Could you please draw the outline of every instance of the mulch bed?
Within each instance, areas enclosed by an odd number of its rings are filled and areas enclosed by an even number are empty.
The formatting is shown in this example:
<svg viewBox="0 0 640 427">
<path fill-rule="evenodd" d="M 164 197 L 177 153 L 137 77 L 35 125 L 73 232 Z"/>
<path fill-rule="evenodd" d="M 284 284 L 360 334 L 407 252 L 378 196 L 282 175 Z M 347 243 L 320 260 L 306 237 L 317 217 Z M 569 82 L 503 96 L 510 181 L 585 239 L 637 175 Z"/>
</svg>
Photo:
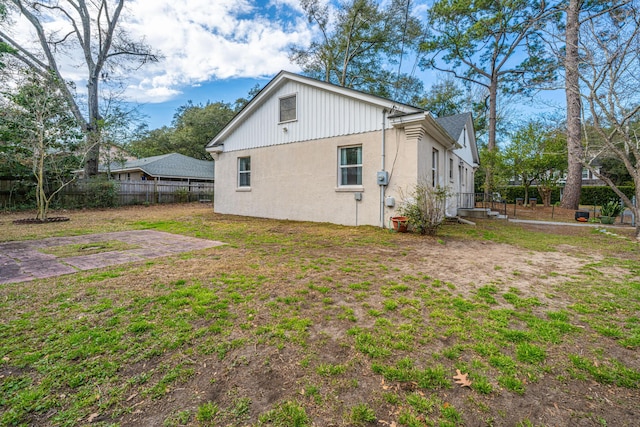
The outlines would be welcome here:
<svg viewBox="0 0 640 427">
<path fill-rule="evenodd" d="M 14 224 L 42 224 L 56 222 L 61 222 L 68 221 L 71 219 L 68 217 L 49 217 L 49 218 L 42 220 L 44 219 L 32 218 L 22 219 L 18 219 L 13 221 Z"/>
</svg>

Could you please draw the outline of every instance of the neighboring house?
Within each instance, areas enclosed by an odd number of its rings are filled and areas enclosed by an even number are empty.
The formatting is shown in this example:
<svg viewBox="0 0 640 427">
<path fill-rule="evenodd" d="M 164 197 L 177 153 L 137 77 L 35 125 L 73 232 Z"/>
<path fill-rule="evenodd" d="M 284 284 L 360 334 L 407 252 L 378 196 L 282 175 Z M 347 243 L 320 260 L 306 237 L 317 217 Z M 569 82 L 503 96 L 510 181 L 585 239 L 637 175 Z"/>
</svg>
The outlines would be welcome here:
<svg viewBox="0 0 640 427">
<path fill-rule="evenodd" d="M 582 168 L 582 186 L 603 186 L 608 185 L 603 181 L 591 171 L 586 168 Z M 598 162 L 593 162 L 593 166 L 599 174 L 601 171 L 601 164 Z"/>
<path fill-rule="evenodd" d="M 112 162 L 108 167 L 100 164 L 99 173 L 110 173 L 113 179 L 123 181 L 157 180 L 162 181 L 197 182 L 213 182 L 214 178 L 214 162 L 210 161 L 200 160 L 177 153 L 168 154 L 133 160 L 129 160 L 122 162 Z"/>
<path fill-rule="evenodd" d="M 425 110 L 283 71 L 247 104 L 207 146 L 216 164 L 214 209 L 217 213 L 353 225 L 388 225 L 389 217 L 396 215 L 403 198 L 421 181 L 449 188 L 454 193 L 447 206 L 447 213 L 455 216 L 459 193 L 473 193 L 474 174 L 479 162 L 471 115 L 465 114 L 436 120 Z"/>
<path fill-rule="evenodd" d="M 583 167 L 582 172 L 581 186 L 606 186 L 606 183 L 599 178 L 591 171 L 585 167 Z M 514 177 L 509 180 L 508 186 L 519 186 L 523 185 L 522 180 Z M 563 175 L 558 177 L 557 182 L 562 188 L 566 183 L 566 177 L 567 179 L 566 172 Z M 597 172 L 601 172 L 602 168 L 601 164 L 597 163 L 593 163 L 593 167 L 595 168 Z M 538 182 L 537 180 L 533 180 L 531 183 L 532 186 L 537 186 Z M 558 172 L 553 173 L 557 176 Z M 546 173 L 549 175 L 550 171 Z"/>
</svg>

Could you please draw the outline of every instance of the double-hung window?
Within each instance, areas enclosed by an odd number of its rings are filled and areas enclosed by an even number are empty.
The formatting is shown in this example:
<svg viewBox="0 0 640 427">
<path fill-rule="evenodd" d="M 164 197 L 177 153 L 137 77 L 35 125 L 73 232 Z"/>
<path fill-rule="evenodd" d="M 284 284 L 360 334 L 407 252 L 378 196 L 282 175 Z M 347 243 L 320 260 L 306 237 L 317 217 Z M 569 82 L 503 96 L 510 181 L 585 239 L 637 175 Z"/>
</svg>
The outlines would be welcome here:
<svg viewBox="0 0 640 427">
<path fill-rule="evenodd" d="M 339 186 L 362 186 L 362 146 L 351 146 L 349 147 L 343 147 L 339 149 Z"/>
<path fill-rule="evenodd" d="M 284 122 L 295 121 L 297 118 L 297 99 L 296 95 L 291 95 L 284 97 L 280 98 L 279 107 L 280 107 L 279 116 L 279 122 Z"/>
<path fill-rule="evenodd" d="M 435 147 L 432 151 L 432 187 L 435 188 L 439 185 L 439 152 Z"/>
<path fill-rule="evenodd" d="M 251 186 L 251 166 L 250 157 L 239 157 L 238 160 L 238 187 L 247 188 Z"/>
<path fill-rule="evenodd" d="M 453 182 L 454 172 L 453 173 L 454 164 L 454 160 L 455 159 L 451 158 L 449 160 L 449 177 L 451 182 Z"/>
</svg>

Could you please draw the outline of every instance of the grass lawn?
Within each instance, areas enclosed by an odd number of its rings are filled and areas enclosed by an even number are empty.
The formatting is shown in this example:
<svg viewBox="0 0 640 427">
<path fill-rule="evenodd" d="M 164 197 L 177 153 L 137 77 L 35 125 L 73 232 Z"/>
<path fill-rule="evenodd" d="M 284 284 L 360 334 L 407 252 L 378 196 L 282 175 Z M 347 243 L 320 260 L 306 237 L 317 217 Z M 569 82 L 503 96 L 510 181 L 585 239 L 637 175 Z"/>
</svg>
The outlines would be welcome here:
<svg viewBox="0 0 640 427">
<path fill-rule="evenodd" d="M 394 233 L 372 227 L 346 227 L 217 215 L 208 206 L 189 204 L 64 213 L 71 221 L 36 225 L 14 225 L 17 214 L 2 214 L 0 242 L 113 231 L 150 229 L 225 242 L 225 246 L 37 281 L 0 286 L 0 426 L 409 426 L 478 426 L 637 425 L 640 413 L 640 245 L 630 240 L 629 229 L 609 229 L 610 234 L 591 227 L 544 227 L 495 221 L 478 222 L 476 226 L 446 224 L 436 238 Z M 98 247 L 60 247 L 52 254 L 61 257 L 76 253 L 125 250 L 113 242 L 104 242 Z"/>
</svg>

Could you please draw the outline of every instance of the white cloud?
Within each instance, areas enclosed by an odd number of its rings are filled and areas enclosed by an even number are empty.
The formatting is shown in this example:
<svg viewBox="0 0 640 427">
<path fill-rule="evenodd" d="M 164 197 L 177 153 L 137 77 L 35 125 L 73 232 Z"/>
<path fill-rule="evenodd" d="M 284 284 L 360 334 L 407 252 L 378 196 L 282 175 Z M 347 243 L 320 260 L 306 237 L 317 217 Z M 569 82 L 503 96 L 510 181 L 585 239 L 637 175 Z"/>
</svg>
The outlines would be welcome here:
<svg viewBox="0 0 640 427">
<path fill-rule="evenodd" d="M 282 69 L 297 71 L 297 67 L 288 61 L 288 52 L 291 44 L 308 44 L 312 33 L 308 23 L 302 15 L 298 0 L 129 0 L 120 18 L 120 24 L 129 34 L 133 40 L 143 39 L 154 50 L 161 53 L 163 58 L 160 62 L 147 64 L 135 71 L 129 70 L 125 76 L 117 76 L 118 71 L 108 70 L 114 78 L 123 77 L 126 89 L 125 96 L 136 102 L 164 102 L 179 94 L 183 88 L 197 85 L 208 81 L 235 78 L 257 78 L 273 75 Z M 59 67 L 66 79 L 74 81 L 80 94 L 86 83 L 86 67 L 80 48 L 55 52 Z M 12 32 L 15 38 L 25 45 L 34 44 L 34 52 L 39 51 L 36 36 L 28 21 L 16 17 Z M 56 32 L 61 37 L 69 32 L 69 23 L 50 13 L 44 24 L 47 33 Z"/>
<path fill-rule="evenodd" d="M 178 93 L 181 87 L 195 85 L 206 81 L 242 77 L 260 77 L 274 74 L 282 69 L 297 70 L 288 60 L 288 48 L 293 43 L 305 44 L 310 40 L 311 32 L 305 19 L 296 11 L 299 7 L 296 0 L 270 0 L 273 10 L 268 7 L 259 8 L 255 1 L 241 0 L 189 0 L 178 2 L 171 0 L 137 0 L 129 5 L 128 15 L 123 23 L 134 37 L 144 37 L 147 43 L 164 55 L 164 59 L 156 64 L 145 65 L 133 79 L 129 94 L 141 102 L 162 102 Z M 280 19 L 271 17 L 283 8 L 288 8 L 288 13 L 282 13 L 286 18 Z"/>
</svg>

